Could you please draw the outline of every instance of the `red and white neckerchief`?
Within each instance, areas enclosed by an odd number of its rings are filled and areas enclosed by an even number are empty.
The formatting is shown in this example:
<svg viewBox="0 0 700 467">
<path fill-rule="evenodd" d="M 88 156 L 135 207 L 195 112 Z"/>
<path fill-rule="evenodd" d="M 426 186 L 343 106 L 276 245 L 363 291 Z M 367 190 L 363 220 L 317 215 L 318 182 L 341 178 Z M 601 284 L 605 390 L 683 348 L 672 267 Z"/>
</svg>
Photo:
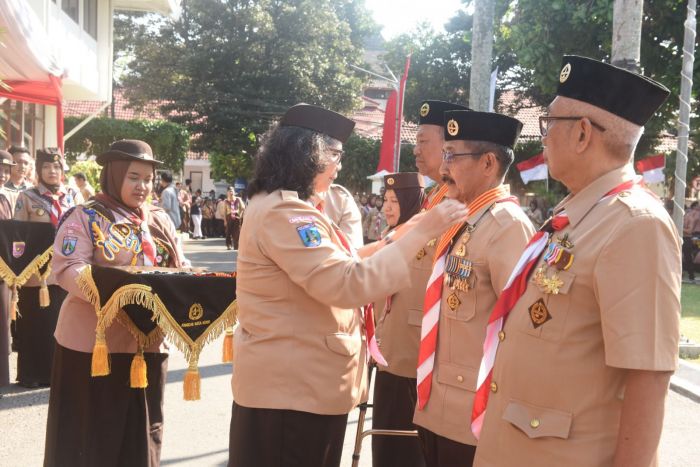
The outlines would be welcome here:
<svg viewBox="0 0 700 467">
<path fill-rule="evenodd" d="M 506 318 L 527 288 L 527 283 L 530 275 L 547 245 L 552 234 L 565 228 L 569 225 L 569 217 L 564 211 L 560 211 L 540 228 L 527 245 L 510 276 L 495 305 L 488 320 L 482 358 L 477 381 L 477 387 L 471 417 L 471 429 L 474 435 L 478 440 L 482 428 L 489 396 L 494 363 L 500 340 L 498 336 L 503 327 Z M 638 178 L 625 182 L 617 186 L 605 194 L 598 202 L 599 203 L 612 196 L 641 185 L 641 179 Z"/>
<path fill-rule="evenodd" d="M 427 285 L 422 320 L 417 372 L 417 384 L 418 407 L 421 411 L 428 402 L 431 389 L 435 355 L 437 344 L 438 327 L 445 270 L 445 264 L 450 244 L 455 235 L 463 228 L 464 222 L 452 227 L 441 236 L 437 244 L 433 265 L 433 269 Z M 501 185 L 493 189 L 486 191 L 469 204 L 467 208 L 469 213 L 475 213 L 496 202 L 505 201 L 512 201 L 517 203 L 517 198 L 511 197 L 508 189 Z"/>
<path fill-rule="evenodd" d="M 421 210 L 429 210 L 441 202 L 445 197 L 448 190 L 447 184 L 441 184 L 437 190 L 431 200 L 432 191 L 427 195 L 424 201 L 421 206 Z"/>
<path fill-rule="evenodd" d="M 388 366 L 388 363 L 381 353 L 376 339 L 373 307 L 373 303 L 362 306 L 363 317 L 369 355 L 378 363 L 383 366 Z M 331 221 L 331 224 L 343 247 L 353 258 L 357 258 L 356 250 L 352 248 L 345 234 L 336 226 Z"/>
<path fill-rule="evenodd" d="M 50 220 L 53 226 L 57 227 L 60 220 L 63 214 L 63 211 L 61 202 L 66 195 L 65 188 L 61 185 L 55 193 L 44 187 L 44 191 L 40 194 L 46 198 L 50 199 L 51 203 L 51 209 L 49 210 Z"/>
<path fill-rule="evenodd" d="M 141 244 L 142 246 L 144 266 L 155 266 L 158 264 L 157 257 L 157 251 L 155 243 L 149 229 L 148 223 L 146 217 L 145 210 L 141 210 L 141 218 L 134 213 L 119 209 L 119 213 L 126 218 L 140 230 Z"/>
</svg>

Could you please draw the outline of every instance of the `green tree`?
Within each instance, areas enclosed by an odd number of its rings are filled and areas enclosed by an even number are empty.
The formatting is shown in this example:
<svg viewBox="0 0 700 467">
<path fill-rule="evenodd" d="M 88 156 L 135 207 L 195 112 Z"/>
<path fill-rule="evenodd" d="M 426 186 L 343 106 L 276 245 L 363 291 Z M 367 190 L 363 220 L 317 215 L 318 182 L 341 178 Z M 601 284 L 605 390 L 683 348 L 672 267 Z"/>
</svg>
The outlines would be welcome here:
<svg viewBox="0 0 700 467">
<path fill-rule="evenodd" d="M 177 20 L 146 24 L 136 21 L 126 21 L 123 27 L 130 28 L 125 35 L 132 38 L 133 59 L 123 80 L 127 96 L 134 105 L 141 105 L 154 100 L 162 102 L 161 110 L 172 121 L 186 125 L 195 136 L 194 149 L 203 150 L 229 158 L 230 171 L 250 163 L 245 161 L 257 148 L 257 141 L 249 135 L 263 133 L 271 121 L 295 103 L 306 102 L 345 112 L 357 106 L 363 80 L 348 65 L 361 63 L 363 38 L 376 28 L 369 18 L 363 1 L 339 0 L 262 0 L 255 2 L 236 0 L 188 0 L 183 2 L 181 15 Z M 225 171 L 217 161 L 217 167 Z"/>
<path fill-rule="evenodd" d="M 66 155 L 69 161 L 74 161 L 78 154 L 85 153 L 97 155 L 106 151 L 113 142 L 122 139 L 138 139 L 147 142 L 151 147 L 157 159 L 163 162 L 165 167 L 174 171 L 178 171 L 182 169 L 189 146 L 190 135 L 186 128 L 181 125 L 166 121 L 120 120 L 103 117 L 99 117 L 92 120 L 67 141 L 65 145 Z M 78 117 L 67 117 L 64 124 L 66 133 L 75 127 L 83 119 Z"/>
</svg>

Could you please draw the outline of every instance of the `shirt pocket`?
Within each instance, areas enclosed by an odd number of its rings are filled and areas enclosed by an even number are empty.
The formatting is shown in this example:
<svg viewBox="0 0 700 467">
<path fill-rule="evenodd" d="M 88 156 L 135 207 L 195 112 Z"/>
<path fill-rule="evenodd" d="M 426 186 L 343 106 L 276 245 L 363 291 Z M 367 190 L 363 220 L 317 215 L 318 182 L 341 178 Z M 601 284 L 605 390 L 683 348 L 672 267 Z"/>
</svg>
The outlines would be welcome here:
<svg viewBox="0 0 700 467">
<path fill-rule="evenodd" d="M 408 325 L 420 327 L 422 324 L 423 311 L 420 309 L 408 309 L 407 320 Z"/>
<path fill-rule="evenodd" d="M 326 335 L 325 338 L 326 346 L 332 351 L 337 354 L 350 357 L 354 356 L 358 352 L 362 342 L 360 338 L 349 334 L 341 333 L 335 333 L 330 335 Z"/>
<path fill-rule="evenodd" d="M 445 422 L 456 425 L 464 425 L 467 421 L 472 409 L 473 400 L 478 374 L 478 369 L 458 365 L 451 363 L 440 362 L 437 372 L 437 382 L 445 386 L 444 401 L 444 405 L 445 409 L 443 415 Z"/>
<path fill-rule="evenodd" d="M 573 416 L 571 413 L 554 409 L 540 407 L 515 400 L 511 400 L 506 407 L 503 413 L 502 418 L 520 430 L 531 439 L 538 438 L 554 437 L 564 439 L 568 439 L 570 432 Z"/>
<path fill-rule="evenodd" d="M 555 272 L 560 282 L 557 293 L 545 293 L 535 280 L 535 274 L 531 277 L 529 286 L 537 292 L 528 304 L 526 312 L 528 316 L 525 327 L 525 333 L 545 340 L 556 342 L 560 340 L 565 332 L 571 307 L 571 289 L 576 279 L 576 275 L 569 271 L 559 271 L 551 267 L 546 269 L 545 274 L 550 280 Z"/>
<path fill-rule="evenodd" d="M 466 292 L 457 289 L 453 290 L 448 287 L 446 277 L 444 280 L 441 313 L 444 313 L 446 318 L 464 322 L 471 321 L 475 316 L 477 311 L 478 299 L 477 289 L 478 282 L 482 276 L 489 273 L 485 263 L 472 262 L 472 271 L 467 280 L 469 284 L 469 288 Z M 454 301 L 457 306 L 454 310 L 450 306 L 450 300 Z"/>
</svg>

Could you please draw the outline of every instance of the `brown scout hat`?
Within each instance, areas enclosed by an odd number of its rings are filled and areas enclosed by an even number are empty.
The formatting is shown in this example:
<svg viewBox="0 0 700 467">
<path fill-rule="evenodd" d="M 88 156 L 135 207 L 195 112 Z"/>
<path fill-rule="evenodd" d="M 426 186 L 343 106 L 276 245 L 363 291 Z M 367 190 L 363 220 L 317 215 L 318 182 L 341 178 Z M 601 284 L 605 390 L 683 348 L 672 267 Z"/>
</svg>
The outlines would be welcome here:
<svg viewBox="0 0 700 467">
<path fill-rule="evenodd" d="M 60 162 L 63 167 L 64 163 L 64 158 L 59 148 L 55 147 L 48 147 L 46 148 L 38 149 L 36 152 L 36 163 L 38 168 L 42 163 L 49 162 Z"/>
<path fill-rule="evenodd" d="M 392 190 L 410 188 L 415 188 L 417 187 L 423 189 L 425 185 L 423 176 L 417 172 L 403 172 L 401 173 L 393 173 L 384 176 L 384 185 L 387 190 Z"/>
<path fill-rule="evenodd" d="M 12 166 L 16 165 L 13 160 L 13 155 L 9 152 L 4 150 L 0 150 L 0 165 L 8 166 Z"/>
<path fill-rule="evenodd" d="M 155 159 L 151 147 L 146 142 L 139 140 L 125 140 L 114 141 L 108 151 L 100 155 L 96 158 L 96 162 L 100 165 L 104 166 L 108 162 L 117 160 L 136 161 L 147 162 L 156 165 L 162 164 L 162 162 Z"/>
</svg>

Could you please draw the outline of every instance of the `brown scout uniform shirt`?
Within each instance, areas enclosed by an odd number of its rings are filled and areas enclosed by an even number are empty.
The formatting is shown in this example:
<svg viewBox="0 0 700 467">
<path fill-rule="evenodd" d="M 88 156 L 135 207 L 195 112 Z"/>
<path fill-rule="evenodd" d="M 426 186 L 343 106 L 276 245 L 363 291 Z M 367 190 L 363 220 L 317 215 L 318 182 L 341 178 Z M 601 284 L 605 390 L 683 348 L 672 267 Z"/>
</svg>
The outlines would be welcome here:
<svg viewBox="0 0 700 467">
<path fill-rule="evenodd" d="M 131 265 L 135 253 L 133 249 L 121 248 L 111 261 L 106 257 L 102 248 L 94 246 L 90 226 L 90 216 L 83 205 L 71 211 L 61 225 L 57 233 L 54 245 L 54 255 L 52 266 L 58 285 L 68 292 L 61 308 L 55 333 L 56 341 L 62 346 L 79 352 L 92 352 L 95 340 L 96 314 L 93 305 L 86 300 L 76 281 L 77 276 L 86 265 L 93 264 L 106 267 Z M 106 330 L 106 339 L 110 352 L 125 353 L 133 353 L 137 351 L 136 341 L 127 329 L 116 320 Z M 116 224 L 124 224 L 133 236 L 138 230 L 128 219 L 111 210 Z M 95 217 L 98 227 L 104 234 L 107 239 L 110 235 L 110 221 L 98 213 Z M 144 265 L 142 248 L 137 248 L 138 252 L 135 265 Z M 74 251 L 64 251 L 64 242 L 74 242 Z M 151 215 L 156 215 L 169 218 L 163 210 L 151 211 Z M 185 264 L 184 255 L 178 244 L 174 249 Z M 158 352 L 159 342 L 145 350 L 151 352 Z M 162 222 L 171 228 L 171 235 L 176 238 L 175 230 L 171 222 Z"/>
<path fill-rule="evenodd" d="M 346 414 L 367 397 L 366 344 L 359 307 L 408 286 L 410 282 L 409 264 L 421 244 L 404 238 L 361 261 L 352 258 L 341 246 L 330 220 L 308 203 L 299 199 L 296 192 L 278 190 L 268 194 L 257 194 L 250 200 L 241 234 L 238 261 L 237 297 L 239 308 L 239 325 L 236 331 L 232 384 L 234 400 L 242 406 L 252 408 L 284 409 L 331 415 Z"/>
<path fill-rule="evenodd" d="M 14 210 L 18 193 L 0 186 L 0 220 L 8 220 L 13 219 L 14 214 Z"/>
<path fill-rule="evenodd" d="M 555 210 L 566 209 L 571 225 L 553 235 L 556 240 L 568 235 L 574 260 L 570 269 L 558 273 L 562 283 L 558 294 L 545 294 L 536 283 L 533 275 L 524 294 L 507 317 L 493 372 L 493 386 L 476 455 L 475 467 L 532 466 L 544 467 L 579 466 L 611 466 L 615 452 L 624 391 L 625 369 L 660 371 L 673 371 L 677 366 L 679 332 L 681 260 L 678 233 L 662 204 L 642 189 L 634 189 L 600 201 L 604 194 L 635 175 L 632 168 L 628 166 L 607 173 L 575 195 L 565 198 Z M 540 299 L 544 300 L 547 313 L 530 314 L 529 308 Z M 545 269 L 548 277 L 557 270 L 551 266 Z"/>
<path fill-rule="evenodd" d="M 323 202 L 323 208 L 324 212 L 341 230 L 346 236 L 354 248 L 358 249 L 362 247 L 364 243 L 362 228 L 362 217 L 358 207 L 351 194 L 345 187 L 336 184 L 332 184 L 326 193 Z"/>
<path fill-rule="evenodd" d="M 386 300 L 381 300 L 375 303 L 376 334 L 379 347 L 389 366 L 385 367 L 378 364 L 378 371 L 386 371 L 394 375 L 409 378 L 416 378 L 422 318 L 427 283 L 432 271 L 432 263 L 435 252 L 437 239 L 433 239 L 421 248 L 410 260 L 410 269 L 411 285 L 393 295 L 390 314 L 385 313 Z M 437 187 L 430 194 L 434 196 L 438 191 Z"/>
<path fill-rule="evenodd" d="M 444 437 L 463 444 L 476 445 L 477 441 L 471 433 L 470 419 L 488 318 L 521 253 L 534 233 L 534 227 L 520 206 L 510 201 L 497 203 L 489 210 L 484 208 L 470 216 L 468 222 L 476 227 L 466 244 L 466 258 L 472 262 L 473 269 L 469 279 L 470 287 L 468 291 L 451 290 L 445 281 L 443 286 L 438 333 L 438 339 L 430 398 L 425 408 L 414 412 L 414 423 Z M 459 304 L 454 311 L 446 302 L 452 293 L 456 294 Z M 453 244 L 451 255 L 462 243 L 466 231 Z"/>
<path fill-rule="evenodd" d="M 45 192 L 46 188 L 41 184 L 37 184 L 36 188 L 33 187 L 18 193 L 15 204 L 14 219 L 21 221 L 42 222 L 47 223 L 51 223 L 50 212 L 52 206 L 51 202 L 39 194 Z M 62 214 L 66 214 L 69 209 L 77 204 L 82 203 L 82 197 L 74 188 L 64 186 L 63 188 L 66 194 L 61 200 L 62 210 Z M 40 279 L 35 275 L 29 279 L 25 285 L 27 287 L 38 287 L 40 284 Z M 52 265 L 52 270 L 47 279 L 49 285 L 56 285 L 55 271 Z"/>
</svg>

